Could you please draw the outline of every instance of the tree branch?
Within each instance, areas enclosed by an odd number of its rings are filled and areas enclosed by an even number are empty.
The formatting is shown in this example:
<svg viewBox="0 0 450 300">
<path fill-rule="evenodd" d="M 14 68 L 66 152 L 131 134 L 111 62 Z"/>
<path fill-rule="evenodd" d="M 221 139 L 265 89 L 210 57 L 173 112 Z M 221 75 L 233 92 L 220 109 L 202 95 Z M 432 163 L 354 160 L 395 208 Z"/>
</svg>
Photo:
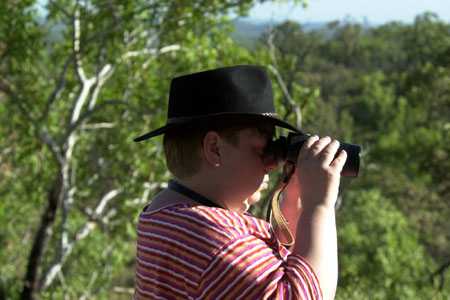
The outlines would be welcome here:
<svg viewBox="0 0 450 300">
<path fill-rule="evenodd" d="M 40 139 L 46 144 L 58 163 L 61 167 L 64 163 L 64 158 L 62 155 L 61 147 L 59 146 L 49 134 L 46 128 L 43 128 L 40 133 Z"/>
<path fill-rule="evenodd" d="M 73 107 L 71 116 L 69 124 L 72 125 L 77 122 L 81 113 L 82 108 L 87 100 L 90 90 L 95 83 L 95 78 L 91 78 L 83 81 L 81 90 Z"/>
<path fill-rule="evenodd" d="M 85 124 L 81 126 L 81 129 L 84 130 L 88 130 L 105 129 L 110 129 L 115 127 L 116 125 L 116 123 L 113 123 L 103 122 L 101 123 Z"/>
<path fill-rule="evenodd" d="M 165 53 L 177 51 L 181 49 L 180 45 L 176 44 L 166 46 L 159 49 L 152 48 L 148 48 L 140 50 L 134 51 L 129 51 L 125 53 L 121 56 L 121 61 L 126 60 L 130 58 L 139 56 L 150 55 L 155 56 L 161 54 L 165 54 Z"/>
<path fill-rule="evenodd" d="M 296 116 L 296 124 L 297 128 L 301 128 L 302 120 L 302 115 L 300 106 L 296 104 L 290 94 L 284 81 L 277 68 L 276 52 L 275 47 L 273 43 L 274 34 L 272 29 L 267 39 L 267 43 L 269 47 L 269 51 L 272 62 L 273 63 L 268 65 L 269 70 L 274 74 L 277 80 L 278 85 L 279 85 L 284 96 L 283 99 L 284 104 L 287 106 L 288 110 L 286 114 L 285 118 L 287 118 L 291 111 L 294 111 Z"/>
<path fill-rule="evenodd" d="M 86 80 L 86 78 L 84 70 L 82 66 L 82 62 L 80 48 L 80 37 L 81 33 L 80 24 L 80 14 L 79 1 L 76 1 L 74 14 L 73 19 L 73 51 L 75 59 L 75 70 L 80 82 L 84 83 Z"/>
<path fill-rule="evenodd" d="M 106 64 L 100 71 L 97 75 L 96 78 L 96 82 L 95 87 L 90 99 L 88 106 L 88 110 L 92 110 L 93 109 L 95 105 L 100 91 L 106 81 L 110 78 L 114 71 L 114 69 L 110 64 Z"/>
<path fill-rule="evenodd" d="M 96 222 L 92 220 L 88 220 L 88 222 L 81 228 L 77 232 L 74 239 L 70 242 L 68 244 L 59 261 L 53 264 L 43 277 L 43 290 L 50 286 L 62 268 L 69 255 L 71 254 L 74 247 L 79 241 L 87 237 L 92 231 L 96 226 Z M 100 218 L 103 214 L 108 203 L 118 195 L 121 193 L 121 189 L 116 189 L 110 191 L 103 196 L 97 205 L 94 211 L 93 215 L 93 219 Z"/>
<path fill-rule="evenodd" d="M 296 124 L 297 128 L 301 128 L 302 119 L 302 115 L 300 106 L 296 104 L 294 100 L 292 98 L 287 88 L 285 83 L 277 69 L 273 66 L 272 65 L 268 65 L 268 69 L 274 74 L 277 80 L 277 82 L 281 89 L 283 93 L 284 97 L 283 96 L 284 102 L 283 100 L 284 103 L 290 110 L 295 112 L 296 118 Z"/>
<path fill-rule="evenodd" d="M 45 120 L 47 117 L 51 107 L 54 102 L 59 96 L 64 87 L 66 82 L 65 77 L 66 79 L 66 74 L 69 66 L 73 60 L 74 56 L 72 55 L 67 58 L 67 59 L 61 72 L 58 77 L 58 82 L 56 86 L 48 98 L 45 108 L 40 118 L 41 121 Z"/>
<path fill-rule="evenodd" d="M 143 185 L 144 189 L 141 197 L 137 197 L 130 202 L 134 205 L 139 206 L 148 202 L 148 200 L 150 193 L 154 191 L 159 188 L 160 188 L 161 184 L 162 183 L 155 182 L 149 183 L 151 182 L 145 182 Z"/>
<path fill-rule="evenodd" d="M 85 111 L 83 114 L 81 114 L 76 122 L 70 125 L 63 140 L 67 140 L 70 135 L 85 121 L 93 114 L 107 106 L 112 105 L 128 105 L 128 103 L 124 101 L 118 100 L 104 100 L 106 101 L 102 101 L 102 103 L 96 106 L 90 110 Z"/>
</svg>

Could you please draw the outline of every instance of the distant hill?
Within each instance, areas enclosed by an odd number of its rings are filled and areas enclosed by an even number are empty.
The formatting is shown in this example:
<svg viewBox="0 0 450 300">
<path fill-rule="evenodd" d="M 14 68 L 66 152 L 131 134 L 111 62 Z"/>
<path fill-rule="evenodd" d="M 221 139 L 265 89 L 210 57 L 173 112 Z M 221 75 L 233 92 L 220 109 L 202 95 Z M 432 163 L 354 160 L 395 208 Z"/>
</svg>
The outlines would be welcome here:
<svg viewBox="0 0 450 300">
<path fill-rule="evenodd" d="M 279 25 L 281 22 L 264 21 L 248 19 L 249 18 L 237 18 L 232 21 L 235 27 L 235 31 L 232 35 L 232 38 L 238 43 L 245 47 L 250 48 L 254 48 L 255 44 L 261 35 L 272 27 Z M 303 23 L 302 26 L 306 31 L 318 30 L 324 27 L 328 23 L 320 22 L 314 22 L 310 23 Z"/>
</svg>

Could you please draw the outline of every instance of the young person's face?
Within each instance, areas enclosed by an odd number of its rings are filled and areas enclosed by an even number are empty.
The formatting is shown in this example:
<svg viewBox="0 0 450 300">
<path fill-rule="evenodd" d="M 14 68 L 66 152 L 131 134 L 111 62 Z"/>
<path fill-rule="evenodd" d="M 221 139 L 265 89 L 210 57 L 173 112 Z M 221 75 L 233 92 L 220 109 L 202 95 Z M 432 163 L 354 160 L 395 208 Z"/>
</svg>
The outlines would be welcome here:
<svg viewBox="0 0 450 300">
<path fill-rule="evenodd" d="M 230 192 L 233 191 L 238 200 L 243 200 L 248 198 L 257 191 L 263 182 L 265 175 L 275 166 L 269 166 L 263 162 L 263 156 L 264 150 L 268 142 L 272 139 L 273 131 L 273 126 L 244 129 L 238 132 L 238 142 L 237 147 L 227 143 L 224 147 L 224 154 L 222 163 L 223 169 L 222 168 L 223 179 L 229 187 Z"/>
</svg>

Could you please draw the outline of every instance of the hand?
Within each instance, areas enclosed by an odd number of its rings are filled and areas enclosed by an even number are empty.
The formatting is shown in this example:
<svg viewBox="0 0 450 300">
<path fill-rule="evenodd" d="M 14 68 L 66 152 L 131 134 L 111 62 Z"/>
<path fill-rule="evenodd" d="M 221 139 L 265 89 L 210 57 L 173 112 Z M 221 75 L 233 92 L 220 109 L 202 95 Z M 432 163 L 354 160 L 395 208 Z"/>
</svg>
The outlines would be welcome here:
<svg viewBox="0 0 450 300">
<path fill-rule="evenodd" d="M 341 151 L 335 159 L 336 153 L 339 147 L 339 142 L 328 137 L 320 138 L 314 135 L 306 141 L 300 150 L 297 162 L 297 173 L 299 181 L 299 193 L 302 203 L 304 209 L 315 208 L 319 206 L 323 206 L 327 208 L 334 208 L 338 196 L 340 180 L 340 174 L 345 163 L 347 156 L 346 151 Z"/>
<path fill-rule="evenodd" d="M 301 207 L 301 202 L 299 194 L 300 193 L 299 186 L 298 175 L 295 169 L 290 178 L 288 183 L 283 192 L 282 199 L 280 205 L 283 210 L 292 214 L 297 214 Z M 295 168 L 294 164 L 291 166 Z"/>
<path fill-rule="evenodd" d="M 282 199 L 280 202 L 280 208 L 282 213 L 284 217 L 288 223 L 289 231 L 293 234 L 294 238 L 296 237 L 297 227 L 298 220 L 301 214 L 302 208 L 301 200 L 299 196 L 299 185 L 297 173 L 295 169 L 289 180 L 288 184 L 284 190 L 282 195 Z M 289 237 L 284 236 L 285 240 Z"/>
</svg>

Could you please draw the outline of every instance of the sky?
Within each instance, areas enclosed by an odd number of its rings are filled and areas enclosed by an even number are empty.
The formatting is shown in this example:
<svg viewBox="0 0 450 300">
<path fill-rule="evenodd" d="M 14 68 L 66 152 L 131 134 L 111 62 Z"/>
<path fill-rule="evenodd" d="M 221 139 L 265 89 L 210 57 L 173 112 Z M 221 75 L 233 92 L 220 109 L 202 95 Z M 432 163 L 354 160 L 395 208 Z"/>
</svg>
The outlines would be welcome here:
<svg viewBox="0 0 450 300">
<path fill-rule="evenodd" d="M 293 5 L 291 1 L 285 1 L 281 4 L 266 3 L 256 5 L 250 12 L 249 17 L 254 20 L 277 21 L 282 21 L 288 19 L 298 21 L 302 23 L 313 22 L 324 22 L 349 19 L 355 21 L 362 22 L 366 21 L 372 24 L 382 24 L 393 20 L 409 23 L 413 22 L 415 16 L 426 11 L 437 13 L 441 20 L 450 22 L 450 0 L 308 0 L 308 5 L 305 9 L 300 5 Z"/>
</svg>

